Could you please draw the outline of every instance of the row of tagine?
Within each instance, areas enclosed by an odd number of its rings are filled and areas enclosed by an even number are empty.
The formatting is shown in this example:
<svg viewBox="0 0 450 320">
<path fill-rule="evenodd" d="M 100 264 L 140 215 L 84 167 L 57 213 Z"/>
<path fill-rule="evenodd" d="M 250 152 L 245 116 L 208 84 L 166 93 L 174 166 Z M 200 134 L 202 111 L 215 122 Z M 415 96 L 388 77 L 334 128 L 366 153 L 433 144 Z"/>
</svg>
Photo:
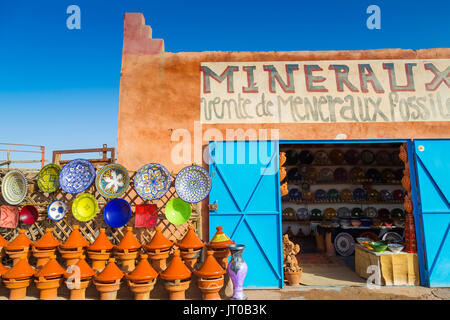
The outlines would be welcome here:
<svg viewBox="0 0 450 320">
<path fill-rule="evenodd" d="M 52 300 L 57 297 L 59 288 L 64 280 L 70 292 L 70 300 L 84 300 L 86 288 L 93 282 L 102 300 L 115 300 L 123 278 L 127 280 L 128 286 L 136 300 L 148 300 L 158 277 L 162 278 L 171 300 L 185 300 L 185 292 L 190 286 L 192 274 L 197 276 L 197 283 L 203 294 L 203 299 L 220 299 L 219 291 L 224 286 L 224 274 L 228 271 L 234 286 L 234 298 L 243 298 L 242 284 L 245 274 L 235 278 L 236 270 L 242 269 L 242 262 L 238 267 L 236 263 L 241 259 L 242 251 L 245 246 L 237 245 L 222 231 L 222 227 L 217 227 L 217 232 L 206 245 L 195 233 L 192 224 L 181 241 L 172 242 L 163 235 L 161 228 L 157 227 L 152 240 L 147 244 L 141 244 L 132 232 L 132 227 L 128 227 L 127 231 L 118 245 L 113 245 L 106 234 L 105 229 L 101 229 L 96 239 L 92 244 L 84 238 L 80 231 L 79 226 L 75 225 L 73 231 L 65 242 L 61 243 L 54 237 L 50 227 L 39 240 L 33 242 L 26 236 L 25 230 L 20 229 L 18 236 L 9 243 L 0 235 L 0 256 L 6 254 L 13 260 L 11 268 L 0 263 L 0 274 L 4 284 L 10 291 L 9 300 L 25 299 L 27 289 L 33 281 L 40 292 L 40 299 Z M 200 253 L 205 245 L 208 251 L 203 263 L 197 268 Z M 30 265 L 28 260 L 31 254 L 36 258 L 36 266 Z M 65 264 L 65 269 L 57 260 L 56 249 Z M 165 264 L 174 245 L 176 246 L 169 264 Z M 230 265 L 228 261 L 229 254 L 233 254 Z M 92 264 L 86 262 L 86 254 Z M 241 255 L 237 260 L 232 258 L 236 255 Z M 235 282 L 238 277 L 240 282 Z"/>
<path fill-rule="evenodd" d="M 105 221 L 110 227 L 117 228 L 121 227 L 128 223 L 132 215 L 130 204 L 120 197 L 124 195 L 130 184 L 130 177 L 126 168 L 119 164 L 109 164 L 96 171 L 95 167 L 86 159 L 76 159 L 69 162 L 62 168 L 56 164 L 48 164 L 40 170 L 37 180 L 38 188 L 44 193 L 53 193 L 60 188 L 65 192 L 71 194 L 79 194 L 72 203 L 72 213 L 77 220 L 85 222 L 94 218 L 98 212 L 98 204 L 96 198 L 88 193 L 81 193 L 86 190 L 95 182 L 96 190 L 104 197 L 112 200 L 107 203 L 104 212 Z M 167 218 L 171 223 L 178 225 L 186 223 L 191 216 L 191 207 L 188 203 L 199 203 L 208 196 L 211 189 L 211 179 L 207 171 L 199 166 L 193 165 L 184 168 L 177 174 L 174 184 L 178 198 L 171 199 L 166 205 L 165 212 Z M 0 227 L 11 228 L 16 228 L 19 220 L 26 224 L 33 224 L 39 218 L 38 210 L 32 205 L 23 206 L 21 211 L 15 206 L 23 202 L 28 192 L 28 183 L 26 177 L 20 170 L 15 169 L 8 172 L 3 178 L 1 188 L 3 199 L 11 206 L 2 206 L 1 211 Z M 143 200 L 157 200 L 163 197 L 169 189 L 172 181 L 170 172 L 162 165 L 155 163 L 143 165 L 136 173 L 133 183 L 134 190 Z M 151 227 L 155 224 L 148 216 L 153 217 L 156 221 L 156 205 L 136 205 L 136 214 L 141 215 L 143 219 L 137 219 L 136 227 Z M 67 212 L 67 205 L 61 200 L 54 200 L 48 207 L 47 212 L 50 219 L 57 221 L 63 219 Z"/>
</svg>

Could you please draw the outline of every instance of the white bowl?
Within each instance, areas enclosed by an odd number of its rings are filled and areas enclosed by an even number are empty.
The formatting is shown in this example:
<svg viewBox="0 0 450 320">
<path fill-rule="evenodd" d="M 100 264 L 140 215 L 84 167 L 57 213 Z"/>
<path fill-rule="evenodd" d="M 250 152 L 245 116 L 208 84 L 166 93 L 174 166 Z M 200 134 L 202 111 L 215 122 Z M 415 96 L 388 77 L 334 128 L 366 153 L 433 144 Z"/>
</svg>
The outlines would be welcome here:
<svg viewBox="0 0 450 320">
<path fill-rule="evenodd" d="M 398 253 L 402 251 L 404 247 L 404 246 L 400 244 L 391 243 L 389 244 L 388 245 L 389 250 L 395 253 Z"/>
</svg>

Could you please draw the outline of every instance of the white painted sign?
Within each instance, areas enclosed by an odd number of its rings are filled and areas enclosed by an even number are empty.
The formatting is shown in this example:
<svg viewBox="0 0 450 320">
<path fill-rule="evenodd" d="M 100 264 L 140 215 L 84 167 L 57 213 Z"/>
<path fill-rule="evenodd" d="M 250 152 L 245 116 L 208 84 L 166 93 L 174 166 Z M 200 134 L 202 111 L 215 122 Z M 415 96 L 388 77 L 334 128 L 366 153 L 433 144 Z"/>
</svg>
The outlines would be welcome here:
<svg viewBox="0 0 450 320">
<path fill-rule="evenodd" d="M 243 62 L 201 62 L 201 123 L 325 123 L 348 122 L 399 122 L 422 121 L 450 121 L 450 59 L 434 59 L 430 60 L 365 60 L 311 61 Z"/>
</svg>

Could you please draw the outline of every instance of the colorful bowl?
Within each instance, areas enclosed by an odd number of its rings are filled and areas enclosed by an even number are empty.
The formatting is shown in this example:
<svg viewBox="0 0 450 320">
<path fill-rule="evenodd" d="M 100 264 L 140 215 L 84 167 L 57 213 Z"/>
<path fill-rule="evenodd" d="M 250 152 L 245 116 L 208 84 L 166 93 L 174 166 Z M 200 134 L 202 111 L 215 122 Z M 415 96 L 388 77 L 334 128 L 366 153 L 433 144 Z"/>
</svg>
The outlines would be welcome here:
<svg viewBox="0 0 450 320">
<path fill-rule="evenodd" d="M 59 200 L 54 200 L 56 201 L 51 202 L 47 209 L 47 213 L 50 219 L 56 221 L 62 220 L 65 216 L 67 212 L 67 207 L 65 203 L 63 201 Z"/>
<path fill-rule="evenodd" d="M 157 200 L 161 198 L 166 194 L 169 189 L 171 185 L 171 176 L 169 171 L 163 166 L 157 163 L 151 163 L 143 166 L 137 171 L 134 180 L 134 187 L 139 196 L 145 200 Z"/>
<path fill-rule="evenodd" d="M 298 220 L 308 220 L 309 216 L 310 218 L 310 213 L 307 208 L 302 207 L 297 210 L 296 215 Z"/>
<path fill-rule="evenodd" d="M 337 212 L 337 216 L 341 218 L 350 218 L 351 216 L 351 212 L 349 208 L 345 207 L 342 207 L 338 208 Z"/>
<path fill-rule="evenodd" d="M 376 208 L 374 207 L 366 207 L 368 208 L 364 209 L 364 216 L 368 217 L 369 218 L 374 218 L 378 216 L 378 212 Z"/>
<path fill-rule="evenodd" d="M 104 209 L 104 219 L 108 226 L 115 228 L 119 228 L 127 224 L 129 220 L 130 220 L 132 216 L 132 212 L 130 204 L 125 200 L 121 198 L 117 198 L 109 202 L 108 202 Z"/>
<path fill-rule="evenodd" d="M 175 189 L 178 196 L 184 201 L 190 203 L 196 203 L 200 202 L 206 198 L 209 194 L 211 189 L 212 183 L 208 171 L 201 167 L 196 165 L 192 165 L 184 168 L 180 171 L 178 173 L 175 180 Z"/>
<path fill-rule="evenodd" d="M 347 227 L 351 226 L 351 223 L 349 218 L 340 218 L 339 223 L 340 223 L 342 227 Z"/>
<path fill-rule="evenodd" d="M 349 201 L 353 200 L 353 192 L 349 189 L 343 189 L 342 191 L 341 189 L 340 196 L 343 201 Z"/>
<path fill-rule="evenodd" d="M 380 194 L 381 200 L 386 202 L 393 201 L 393 196 L 391 192 L 385 189 L 384 189 L 380 191 Z"/>
<path fill-rule="evenodd" d="M 332 218 L 337 216 L 337 213 L 335 209 L 333 208 L 327 208 L 326 210 L 325 208 L 324 214 L 324 218 L 327 220 L 331 220 Z"/>
<path fill-rule="evenodd" d="M 316 209 L 312 209 L 311 212 L 310 219 L 313 221 L 319 221 L 323 219 L 323 217 L 322 213 L 320 209 L 314 208 Z"/>
<path fill-rule="evenodd" d="M 367 170 L 365 176 L 368 180 L 370 182 L 381 182 L 381 174 L 378 169 L 373 168 L 371 168 Z"/>
<path fill-rule="evenodd" d="M 362 224 L 362 226 L 366 227 L 370 227 L 372 223 L 371 220 L 372 219 L 367 219 L 365 218 L 360 220 Z"/>
<path fill-rule="evenodd" d="M 332 169 L 328 168 L 323 168 L 319 171 L 318 180 L 320 182 L 331 182 L 333 179 L 334 174 Z"/>
<path fill-rule="evenodd" d="M 357 227 L 358 227 L 362 224 L 361 220 L 357 219 L 351 219 L 351 222 L 352 226 Z"/>
<path fill-rule="evenodd" d="M 56 164 L 51 163 L 44 166 L 40 171 L 37 179 L 37 183 L 38 187 L 42 192 L 46 193 L 50 193 L 54 192 L 58 190 L 60 186 L 59 181 L 59 176 L 61 171 L 61 167 Z"/>
<path fill-rule="evenodd" d="M 387 245 L 390 251 L 392 251 L 394 253 L 400 253 L 404 248 L 404 246 L 400 244 L 392 243 L 391 243 Z"/>
<path fill-rule="evenodd" d="M 101 168 L 97 173 L 95 181 L 95 185 L 97 190 L 100 194 L 106 198 L 115 198 L 119 197 L 124 194 L 127 190 L 130 182 L 130 178 L 128 172 L 126 168 L 119 164 L 108 164 Z"/>
<path fill-rule="evenodd" d="M 166 204 L 165 209 L 165 213 L 166 219 L 170 222 L 175 225 L 181 225 L 187 222 L 191 215 L 191 208 L 190 204 L 184 201 L 179 198 L 173 198 Z"/>
<path fill-rule="evenodd" d="M 289 198 L 292 200 L 301 200 L 301 192 L 296 188 L 292 188 L 289 192 Z"/>
<path fill-rule="evenodd" d="M 371 164 L 375 161 L 375 157 L 374 153 L 369 150 L 363 150 L 360 155 L 361 157 L 362 162 L 366 165 L 370 165 Z"/>
<path fill-rule="evenodd" d="M 357 237 L 356 239 L 358 243 L 364 245 L 364 242 L 368 242 L 366 243 L 372 242 L 372 239 L 371 239 L 367 237 Z"/>
<path fill-rule="evenodd" d="M 79 221 L 84 222 L 89 221 L 94 218 L 97 214 L 99 209 L 97 201 L 93 195 L 87 193 L 83 193 L 76 197 L 72 205 L 72 213 L 75 218 Z"/>
<path fill-rule="evenodd" d="M 388 245 L 383 242 L 369 242 L 369 244 L 373 249 L 376 252 L 382 253 L 383 252 L 387 249 Z"/>
<path fill-rule="evenodd" d="M 377 219 L 372 219 L 372 224 L 376 227 L 381 227 L 383 226 L 383 222 L 381 220 Z"/>
<path fill-rule="evenodd" d="M 96 175 L 95 168 L 88 160 L 82 159 L 76 159 L 67 163 L 62 169 L 59 176 L 59 183 L 63 191 L 67 193 L 74 194 L 82 192 L 89 188 L 94 181 Z"/>
<path fill-rule="evenodd" d="M 2 195 L 4 199 L 8 204 L 13 205 L 17 205 L 21 203 L 25 198 L 28 192 L 28 185 L 27 180 L 24 174 L 19 170 L 15 169 L 8 172 L 3 178 L 1 187 Z"/>
<path fill-rule="evenodd" d="M 24 224 L 30 225 L 34 223 L 38 220 L 39 214 L 39 213 L 36 207 L 32 205 L 26 205 L 21 209 L 19 218 L 21 222 L 26 223 Z"/>
<path fill-rule="evenodd" d="M 328 196 L 326 191 L 322 189 L 319 189 L 315 191 L 314 196 L 315 200 L 319 201 L 323 201 L 327 200 L 327 196 Z"/>
<path fill-rule="evenodd" d="M 329 162 L 327 153 L 323 150 L 318 150 L 314 155 L 314 163 L 320 165 L 325 165 Z"/>
</svg>

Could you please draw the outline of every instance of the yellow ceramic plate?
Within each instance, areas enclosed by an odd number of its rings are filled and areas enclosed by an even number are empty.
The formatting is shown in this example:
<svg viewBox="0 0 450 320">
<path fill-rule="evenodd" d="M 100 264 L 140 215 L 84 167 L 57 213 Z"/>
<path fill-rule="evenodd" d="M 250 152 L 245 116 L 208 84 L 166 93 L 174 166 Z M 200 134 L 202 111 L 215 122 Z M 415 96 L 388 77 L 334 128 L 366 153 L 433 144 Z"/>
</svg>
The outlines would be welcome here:
<svg viewBox="0 0 450 320">
<path fill-rule="evenodd" d="M 84 193 L 76 198 L 72 205 L 72 212 L 75 218 L 79 221 L 85 222 L 90 220 L 94 218 L 98 212 L 98 204 L 96 198 L 90 194 Z"/>
<path fill-rule="evenodd" d="M 38 186 L 41 191 L 46 193 L 50 193 L 54 192 L 59 189 L 59 176 L 61 169 L 59 165 L 51 163 L 46 165 L 40 170 L 37 181 Z"/>
</svg>

